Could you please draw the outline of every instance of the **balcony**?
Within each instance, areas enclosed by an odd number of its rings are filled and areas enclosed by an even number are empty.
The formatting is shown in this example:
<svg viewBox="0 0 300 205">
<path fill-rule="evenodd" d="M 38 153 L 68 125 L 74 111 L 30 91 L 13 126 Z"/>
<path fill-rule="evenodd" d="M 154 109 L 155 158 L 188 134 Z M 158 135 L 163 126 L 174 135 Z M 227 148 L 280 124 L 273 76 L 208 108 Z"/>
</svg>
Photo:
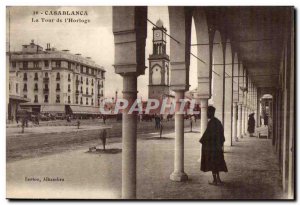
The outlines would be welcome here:
<svg viewBox="0 0 300 205">
<path fill-rule="evenodd" d="M 56 81 L 60 81 L 60 78 L 56 78 Z"/>
<path fill-rule="evenodd" d="M 38 81 L 38 77 L 37 79 L 35 76 L 34 81 Z"/>
<path fill-rule="evenodd" d="M 71 82 L 71 80 L 72 79 L 68 78 L 68 82 Z"/>
<path fill-rule="evenodd" d="M 46 83 L 50 82 L 49 81 L 49 77 L 45 77 L 44 79 L 43 77 L 43 82 Z"/>
<path fill-rule="evenodd" d="M 49 93 L 49 89 L 43 89 L 43 93 L 45 94 Z"/>
<path fill-rule="evenodd" d="M 76 85 L 79 85 L 80 81 L 78 80 L 76 80 Z"/>
<path fill-rule="evenodd" d="M 23 92 L 27 92 L 27 88 L 25 88 L 24 87 Z"/>
<path fill-rule="evenodd" d="M 103 97 L 103 94 L 98 94 L 97 97 L 99 98 Z"/>
<path fill-rule="evenodd" d="M 60 88 L 56 88 L 56 91 L 59 92 L 60 90 Z"/>
<path fill-rule="evenodd" d="M 22 79 L 24 80 L 22 81 L 27 81 L 27 77 Z"/>
<path fill-rule="evenodd" d="M 44 100 L 44 103 L 48 103 L 49 101 L 48 100 Z"/>
<path fill-rule="evenodd" d="M 60 100 L 56 100 L 56 103 L 60 103 Z"/>
<path fill-rule="evenodd" d="M 68 89 L 68 92 L 71 92 L 71 89 Z"/>
<path fill-rule="evenodd" d="M 34 91 L 38 91 L 38 88 L 34 88 Z"/>
<path fill-rule="evenodd" d="M 79 90 L 76 90 L 75 94 L 78 95 L 79 95 Z"/>
</svg>

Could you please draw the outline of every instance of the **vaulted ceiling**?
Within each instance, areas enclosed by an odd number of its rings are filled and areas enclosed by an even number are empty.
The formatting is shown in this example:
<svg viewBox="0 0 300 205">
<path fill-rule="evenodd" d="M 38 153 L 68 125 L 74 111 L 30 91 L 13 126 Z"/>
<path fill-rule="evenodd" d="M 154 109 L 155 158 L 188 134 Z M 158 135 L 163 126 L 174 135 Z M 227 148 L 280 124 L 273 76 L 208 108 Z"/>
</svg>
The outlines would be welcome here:
<svg viewBox="0 0 300 205">
<path fill-rule="evenodd" d="M 289 21 L 291 18 L 292 7 L 269 7 L 212 7 L 210 10 L 210 15 L 215 16 L 214 23 L 221 30 L 231 39 L 233 48 L 238 52 L 240 60 L 242 61 L 245 68 L 246 68 L 254 83 L 258 87 L 277 87 L 278 83 L 280 66 L 280 56 L 282 56 L 284 35 L 290 25 Z"/>
</svg>

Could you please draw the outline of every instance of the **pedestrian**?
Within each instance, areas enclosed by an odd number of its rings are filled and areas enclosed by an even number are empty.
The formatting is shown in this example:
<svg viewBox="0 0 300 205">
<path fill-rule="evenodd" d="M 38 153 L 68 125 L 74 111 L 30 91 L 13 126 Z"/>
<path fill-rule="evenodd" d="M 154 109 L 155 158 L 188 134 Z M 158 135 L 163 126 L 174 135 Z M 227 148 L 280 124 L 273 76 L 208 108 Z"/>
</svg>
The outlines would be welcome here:
<svg viewBox="0 0 300 205">
<path fill-rule="evenodd" d="M 250 137 L 253 137 L 253 133 L 255 132 L 255 124 L 254 113 L 251 113 L 249 116 L 248 123 L 248 127 L 247 131 L 249 132 Z"/>
<path fill-rule="evenodd" d="M 158 118 L 156 114 L 155 114 L 154 118 L 155 122 L 155 129 L 158 129 L 159 128 L 158 123 Z"/>
<path fill-rule="evenodd" d="M 215 108 L 212 106 L 208 106 L 207 111 L 207 116 L 209 120 L 207 127 L 202 137 L 199 141 L 202 145 L 201 164 L 201 171 L 206 172 L 211 171 L 213 176 L 213 181 L 208 184 L 215 185 L 222 184 L 219 174 L 220 171 L 228 172 L 225 160 L 224 159 L 223 146 L 225 141 L 223 125 L 221 123 L 218 119 L 214 117 L 215 112 Z"/>
<path fill-rule="evenodd" d="M 100 136 L 102 143 L 104 152 L 106 150 L 105 147 L 106 144 L 107 132 L 105 128 L 102 133 L 101 131 L 101 135 L 100 133 L 101 136 Z"/>
<path fill-rule="evenodd" d="M 103 121 L 104 125 L 106 121 L 106 116 L 104 114 L 103 116 Z"/>
<path fill-rule="evenodd" d="M 266 113 L 264 116 L 264 125 L 267 126 L 268 124 L 268 115 Z"/>
<path fill-rule="evenodd" d="M 163 126 L 163 120 L 160 120 L 160 138 L 162 138 Z"/>
</svg>

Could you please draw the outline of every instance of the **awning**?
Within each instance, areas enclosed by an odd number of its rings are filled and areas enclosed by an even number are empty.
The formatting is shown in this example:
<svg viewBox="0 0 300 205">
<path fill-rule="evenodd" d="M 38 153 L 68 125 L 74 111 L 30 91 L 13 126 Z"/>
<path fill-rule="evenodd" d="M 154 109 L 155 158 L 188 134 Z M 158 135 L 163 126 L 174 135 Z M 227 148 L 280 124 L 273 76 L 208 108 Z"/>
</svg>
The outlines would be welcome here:
<svg viewBox="0 0 300 205">
<path fill-rule="evenodd" d="M 72 111 L 73 114 L 101 114 L 100 111 L 101 110 L 97 107 L 84 106 L 76 105 L 71 105 L 70 107 Z"/>
<path fill-rule="evenodd" d="M 41 112 L 44 113 L 65 113 L 65 106 L 63 105 L 41 105 Z"/>
<path fill-rule="evenodd" d="M 9 99 L 12 100 L 14 100 L 22 102 L 30 102 L 30 99 L 15 95 L 9 95 Z"/>
</svg>

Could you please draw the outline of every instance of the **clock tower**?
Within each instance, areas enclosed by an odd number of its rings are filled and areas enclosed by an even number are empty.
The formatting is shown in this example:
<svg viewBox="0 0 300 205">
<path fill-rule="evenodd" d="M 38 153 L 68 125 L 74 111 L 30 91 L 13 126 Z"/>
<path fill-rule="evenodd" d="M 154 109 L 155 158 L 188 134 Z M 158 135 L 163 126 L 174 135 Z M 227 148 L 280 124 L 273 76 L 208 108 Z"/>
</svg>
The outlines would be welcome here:
<svg viewBox="0 0 300 205">
<path fill-rule="evenodd" d="M 169 57 L 166 53 L 166 29 L 163 25 L 163 22 L 159 19 L 156 23 L 156 27 L 153 28 L 153 53 L 149 57 L 149 76 L 148 99 L 156 99 L 160 100 L 160 101 L 169 96 Z"/>
</svg>

